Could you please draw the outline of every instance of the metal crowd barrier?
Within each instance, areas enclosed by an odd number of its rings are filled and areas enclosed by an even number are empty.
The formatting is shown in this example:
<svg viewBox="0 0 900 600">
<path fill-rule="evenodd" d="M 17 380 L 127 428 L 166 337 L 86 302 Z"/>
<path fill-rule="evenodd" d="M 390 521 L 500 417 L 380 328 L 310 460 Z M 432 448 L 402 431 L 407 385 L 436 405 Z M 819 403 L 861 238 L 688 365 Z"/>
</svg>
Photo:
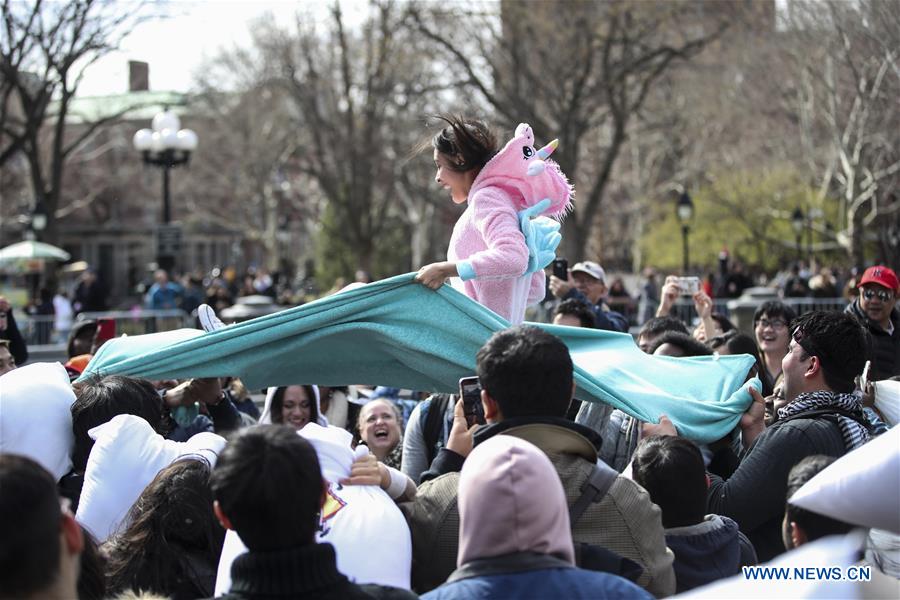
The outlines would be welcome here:
<svg viewBox="0 0 900 600">
<path fill-rule="evenodd" d="M 194 317 L 180 309 L 152 310 L 139 310 L 94 312 L 80 313 L 75 322 L 91 319 L 113 319 L 116 323 L 116 335 L 139 335 L 195 326 Z M 28 345 L 65 344 L 69 331 L 57 331 L 54 326 L 54 315 L 24 315 L 19 312 L 16 321 Z M 753 327 L 752 318 L 754 311 L 766 300 L 757 298 L 747 300 L 721 299 L 713 299 L 713 311 L 726 315 L 739 329 L 751 333 Z M 798 315 L 815 310 L 844 310 L 848 302 L 842 298 L 787 298 L 780 300 L 793 308 Z M 688 298 L 679 298 L 672 307 L 670 314 L 690 325 L 698 319 L 692 300 Z M 530 311 L 529 320 L 549 322 L 555 304 L 548 303 Z M 639 329 L 640 323 L 631 329 Z"/>
<path fill-rule="evenodd" d="M 138 310 L 91 312 L 79 313 L 72 326 L 84 320 L 111 319 L 116 323 L 116 336 L 125 335 L 138 335 L 159 332 L 194 326 L 194 317 L 179 309 L 155 310 Z M 51 315 L 25 315 L 17 311 L 16 322 L 28 346 L 60 344 L 66 344 L 69 330 L 62 331 L 55 329 L 55 317 Z"/>
</svg>

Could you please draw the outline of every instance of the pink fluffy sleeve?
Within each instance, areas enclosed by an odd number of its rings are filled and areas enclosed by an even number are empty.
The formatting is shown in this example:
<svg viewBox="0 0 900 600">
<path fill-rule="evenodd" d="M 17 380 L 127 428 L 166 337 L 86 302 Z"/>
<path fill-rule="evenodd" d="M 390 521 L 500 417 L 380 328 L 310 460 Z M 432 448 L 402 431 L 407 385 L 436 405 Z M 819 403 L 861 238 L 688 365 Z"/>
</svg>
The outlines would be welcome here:
<svg viewBox="0 0 900 600">
<path fill-rule="evenodd" d="M 487 188 L 478 191 L 470 201 L 473 211 L 473 218 L 475 226 L 481 235 L 487 248 L 469 255 L 468 259 L 478 278 L 501 278 L 521 276 L 525 272 L 528 262 L 528 252 L 524 237 L 519 227 L 518 219 L 514 204 L 507 194 L 495 188 Z"/>
</svg>

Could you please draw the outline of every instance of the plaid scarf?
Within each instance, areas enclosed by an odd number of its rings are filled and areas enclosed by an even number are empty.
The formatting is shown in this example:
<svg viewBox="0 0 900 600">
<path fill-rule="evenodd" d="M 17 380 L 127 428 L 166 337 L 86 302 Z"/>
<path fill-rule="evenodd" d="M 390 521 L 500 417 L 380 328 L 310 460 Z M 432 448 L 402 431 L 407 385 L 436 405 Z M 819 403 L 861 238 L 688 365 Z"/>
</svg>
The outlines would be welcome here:
<svg viewBox="0 0 900 600">
<path fill-rule="evenodd" d="M 793 401 L 778 410 L 779 419 L 783 419 L 809 411 L 833 408 L 837 408 L 857 416 L 859 421 L 836 412 L 838 423 L 846 448 L 852 450 L 866 443 L 870 438 L 869 431 L 859 422 L 866 422 L 859 399 L 856 393 L 846 394 L 822 390 L 801 394 Z"/>
</svg>

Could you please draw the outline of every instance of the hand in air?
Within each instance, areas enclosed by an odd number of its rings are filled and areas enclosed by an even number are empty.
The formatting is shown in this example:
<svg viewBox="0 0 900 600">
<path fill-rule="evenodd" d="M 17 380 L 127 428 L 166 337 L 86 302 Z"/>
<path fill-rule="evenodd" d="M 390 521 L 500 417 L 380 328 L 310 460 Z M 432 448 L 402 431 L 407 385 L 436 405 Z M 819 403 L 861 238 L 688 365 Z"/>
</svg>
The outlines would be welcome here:
<svg viewBox="0 0 900 600">
<path fill-rule="evenodd" d="M 564 298 L 574 286 L 570 282 L 570 280 L 563 281 L 552 274 L 549 279 L 549 287 L 552 294 L 558 298 Z"/>
<path fill-rule="evenodd" d="M 711 316 L 713 305 L 712 299 L 707 294 L 701 290 L 696 292 L 693 296 L 694 305 L 698 315 L 701 320 L 709 318 Z"/>
<path fill-rule="evenodd" d="M 659 317 L 668 315 L 673 305 L 680 295 L 681 291 L 676 281 L 676 276 L 668 276 L 664 285 L 661 291 L 660 300 L 660 304 L 656 314 Z"/>
<path fill-rule="evenodd" d="M 469 427 L 465 414 L 463 400 L 459 399 L 454 407 L 454 413 L 453 424 L 448 437 L 447 446 L 448 449 L 466 458 L 472 450 L 473 446 L 473 431 L 479 425 L 475 424 Z"/>
</svg>

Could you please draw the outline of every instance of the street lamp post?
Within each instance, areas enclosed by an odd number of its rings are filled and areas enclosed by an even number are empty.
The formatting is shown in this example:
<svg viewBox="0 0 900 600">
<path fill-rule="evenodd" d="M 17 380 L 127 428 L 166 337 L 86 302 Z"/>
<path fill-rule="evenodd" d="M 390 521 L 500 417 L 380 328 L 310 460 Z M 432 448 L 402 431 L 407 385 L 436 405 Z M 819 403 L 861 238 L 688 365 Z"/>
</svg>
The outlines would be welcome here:
<svg viewBox="0 0 900 600">
<path fill-rule="evenodd" d="M 25 233 L 25 239 L 35 241 L 40 241 L 40 238 L 47 225 L 47 214 L 43 202 L 39 199 L 36 203 L 28 223 L 28 227 Z M 39 292 L 41 275 L 40 270 L 36 272 L 30 273 L 25 277 L 30 283 L 29 287 L 33 298 L 37 298 Z"/>
<path fill-rule="evenodd" d="M 40 236 L 47 226 L 47 217 L 46 210 L 42 201 L 38 200 L 31 214 L 31 218 L 27 220 L 28 227 L 25 233 L 25 239 L 40 241 Z"/>
<path fill-rule="evenodd" d="M 686 191 L 682 193 L 677 202 L 676 209 L 676 214 L 678 219 L 681 224 L 683 248 L 683 275 L 687 275 L 689 268 L 689 224 L 693 216 L 694 206 L 689 194 Z"/>
<path fill-rule="evenodd" d="M 198 145 L 198 138 L 195 132 L 189 129 L 180 129 L 180 120 L 172 111 L 165 109 L 152 118 L 152 129 L 141 129 L 134 134 L 133 143 L 135 149 L 141 152 L 144 163 L 159 167 L 163 170 L 163 203 L 162 226 L 157 240 L 158 250 L 158 266 L 168 271 L 174 266 L 175 248 L 180 240 L 180 235 L 171 236 L 168 227 L 171 221 L 170 170 L 175 167 L 188 164 L 192 153 Z M 163 233 L 166 237 L 167 243 L 163 244 Z"/>
<path fill-rule="evenodd" d="M 791 216 L 791 225 L 795 233 L 795 239 L 797 260 L 798 264 L 802 258 L 802 251 L 801 247 L 802 241 L 802 236 L 805 223 L 805 216 L 801 209 L 798 206 L 793 212 Z"/>
</svg>

